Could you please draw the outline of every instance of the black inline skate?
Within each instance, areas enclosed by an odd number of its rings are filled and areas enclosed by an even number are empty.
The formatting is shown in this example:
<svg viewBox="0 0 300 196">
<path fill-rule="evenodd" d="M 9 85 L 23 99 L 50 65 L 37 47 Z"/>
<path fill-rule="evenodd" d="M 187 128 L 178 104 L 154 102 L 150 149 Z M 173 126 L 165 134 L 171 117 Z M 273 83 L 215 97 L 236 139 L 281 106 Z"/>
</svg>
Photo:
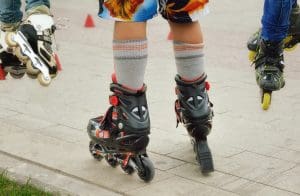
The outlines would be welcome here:
<svg viewBox="0 0 300 196">
<path fill-rule="evenodd" d="M 255 65 L 256 73 L 256 80 L 261 90 L 261 94 L 262 98 L 261 99 L 262 107 L 265 111 L 268 109 L 271 103 L 271 99 L 272 91 L 277 91 L 284 87 L 285 83 L 283 74 L 284 66 L 283 46 L 283 42 L 273 42 L 262 40 L 260 43 L 259 51 L 254 61 Z"/>
<path fill-rule="evenodd" d="M 149 182 L 153 179 L 155 172 L 154 167 L 147 154 L 146 149 L 149 142 L 150 126 L 150 121 L 146 97 L 146 86 L 144 85 L 143 89 L 139 91 L 135 91 L 129 90 L 116 83 L 112 83 L 110 88 L 113 93 L 109 98 L 111 106 L 108 110 L 105 115 L 90 120 L 87 128 L 88 134 L 91 139 L 89 147 L 90 152 L 94 158 L 100 161 L 104 158 L 113 168 L 120 164 L 125 173 L 130 174 L 137 170 L 138 175 L 144 182 Z"/>
<path fill-rule="evenodd" d="M 196 158 L 200 166 L 202 173 L 206 173 L 213 172 L 214 170 L 213 160 L 211 152 L 207 142 L 207 137 L 211 130 L 212 126 L 213 111 L 212 109 L 213 105 L 209 100 L 207 92 L 209 86 L 206 81 L 205 83 L 206 77 L 198 81 L 189 83 L 181 80 L 179 74 L 175 78 L 176 84 L 177 82 L 176 93 L 178 98 L 175 103 L 175 110 L 177 117 L 177 127 L 179 123 L 183 123 L 191 137 L 191 139 L 195 153 L 196 153 Z"/>
<path fill-rule="evenodd" d="M 292 9 L 290 17 L 290 25 L 287 37 L 284 40 L 284 49 L 287 51 L 291 51 L 295 49 L 297 45 L 300 41 L 300 9 L 298 5 Z M 259 51 L 259 46 L 262 39 L 261 38 L 261 27 L 259 30 L 252 35 L 249 39 L 247 43 L 247 47 L 249 51 L 249 59 L 252 63 L 254 61 L 258 51 Z"/>
</svg>

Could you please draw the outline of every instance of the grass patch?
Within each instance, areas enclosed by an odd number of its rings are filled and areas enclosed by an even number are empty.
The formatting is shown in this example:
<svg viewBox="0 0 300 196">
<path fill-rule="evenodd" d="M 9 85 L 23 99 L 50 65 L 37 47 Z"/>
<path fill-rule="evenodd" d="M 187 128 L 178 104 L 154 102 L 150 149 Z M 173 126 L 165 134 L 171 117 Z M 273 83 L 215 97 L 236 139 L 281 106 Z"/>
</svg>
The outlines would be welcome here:
<svg viewBox="0 0 300 196">
<path fill-rule="evenodd" d="M 5 175 L 5 173 L 1 173 L 0 176 L 0 196 L 4 195 L 7 196 L 51 196 L 54 194 L 47 192 L 43 191 L 29 184 L 29 179 L 28 182 L 26 184 L 22 185 L 18 183 L 8 179 Z"/>
</svg>

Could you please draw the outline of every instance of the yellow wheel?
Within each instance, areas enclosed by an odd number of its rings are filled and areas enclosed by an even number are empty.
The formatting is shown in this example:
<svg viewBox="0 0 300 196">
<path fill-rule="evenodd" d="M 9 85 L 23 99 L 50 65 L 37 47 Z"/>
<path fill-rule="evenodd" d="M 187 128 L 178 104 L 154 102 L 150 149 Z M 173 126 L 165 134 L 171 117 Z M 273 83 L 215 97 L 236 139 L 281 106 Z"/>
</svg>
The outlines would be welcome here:
<svg viewBox="0 0 300 196">
<path fill-rule="evenodd" d="M 271 103 L 271 93 L 263 93 L 262 102 L 262 109 L 264 110 L 268 110 L 269 107 Z"/>
<path fill-rule="evenodd" d="M 38 69 L 34 68 L 31 61 L 29 61 L 31 60 L 27 61 L 26 66 L 27 70 L 27 74 L 28 73 L 32 75 L 37 75 L 40 71 Z"/>
<path fill-rule="evenodd" d="M 289 48 L 285 48 L 284 50 L 288 52 L 290 52 L 296 49 L 297 45 L 296 43 L 293 47 Z"/>
<path fill-rule="evenodd" d="M 28 77 L 32 79 L 36 79 L 37 77 L 37 75 L 31 74 L 27 72 L 28 73 L 26 73 Z"/>
<path fill-rule="evenodd" d="M 45 78 L 42 73 L 39 73 L 38 76 L 38 80 L 41 85 L 46 87 L 50 85 L 51 81 L 51 79 L 47 80 Z"/>
<path fill-rule="evenodd" d="M 256 52 L 257 51 L 249 51 L 248 57 L 251 62 L 253 62 L 255 60 Z"/>
<path fill-rule="evenodd" d="M 22 52 L 20 47 L 17 47 L 15 51 L 15 55 L 17 56 L 20 61 L 24 62 L 28 61 L 29 57 L 23 54 L 23 52 Z"/>
<path fill-rule="evenodd" d="M 12 32 L 8 32 L 10 33 L 7 33 L 5 38 L 6 44 L 10 47 L 16 47 L 17 46 L 17 42 L 13 41 L 12 36 L 15 34 Z"/>
<path fill-rule="evenodd" d="M 284 45 L 286 45 L 293 40 L 293 36 L 287 36 L 284 40 Z M 288 48 L 284 48 L 284 50 L 289 52 L 294 50 L 295 49 L 297 44 L 296 44 L 293 46 Z"/>
</svg>

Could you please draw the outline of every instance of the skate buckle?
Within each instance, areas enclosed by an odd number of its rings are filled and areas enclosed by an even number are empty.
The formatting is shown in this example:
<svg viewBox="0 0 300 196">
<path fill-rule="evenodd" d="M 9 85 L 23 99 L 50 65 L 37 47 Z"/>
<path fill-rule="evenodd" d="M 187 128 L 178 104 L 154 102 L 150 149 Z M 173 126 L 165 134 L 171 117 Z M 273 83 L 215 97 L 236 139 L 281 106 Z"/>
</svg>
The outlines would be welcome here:
<svg viewBox="0 0 300 196">
<path fill-rule="evenodd" d="M 109 98 L 109 103 L 113 106 L 117 106 L 119 104 L 119 100 L 117 96 L 113 95 L 112 94 Z"/>
<path fill-rule="evenodd" d="M 17 31 L 12 37 L 13 41 L 14 41 L 19 44 L 19 46 L 21 49 L 22 53 L 29 57 L 34 67 L 40 70 L 44 77 L 44 78 L 46 81 L 50 81 L 51 79 L 48 68 L 47 67 L 43 62 L 34 52 L 23 33 L 19 31 Z"/>
</svg>

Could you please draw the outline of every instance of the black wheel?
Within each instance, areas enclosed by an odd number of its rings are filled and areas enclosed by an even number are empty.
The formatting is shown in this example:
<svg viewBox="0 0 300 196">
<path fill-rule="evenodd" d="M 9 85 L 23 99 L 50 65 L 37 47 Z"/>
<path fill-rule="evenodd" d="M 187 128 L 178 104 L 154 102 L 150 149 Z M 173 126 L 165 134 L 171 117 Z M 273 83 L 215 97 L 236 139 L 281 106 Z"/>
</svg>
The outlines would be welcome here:
<svg viewBox="0 0 300 196">
<path fill-rule="evenodd" d="M 99 160 L 97 161 L 101 161 L 103 158 L 103 156 L 99 153 L 102 149 L 101 146 L 92 141 L 90 141 L 89 146 L 89 150 L 94 159 Z"/>
<path fill-rule="evenodd" d="M 130 175 L 134 173 L 134 171 L 135 171 L 133 167 L 129 165 L 125 166 L 121 166 L 122 169 L 125 173 Z"/>
<path fill-rule="evenodd" d="M 214 171 L 214 166 L 211 152 L 207 143 L 207 141 L 198 141 L 196 144 L 196 158 L 200 166 L 201 171 L 203 174 L 207 174 Z"/>
<path fill-rule="evenodd" d="M 32 79 L 36 79 L 37 77 L 37 75 L 31 74 L 27 72 L 28 73 L 26 73 L 28 77 Z"/>
<path fill-rule="evenodd" d="M 139 156 L 141 157 L 136 159 L 140 159 L 140 163 L 142 167 L 143 168 L 139 168 L 138 175 L 140 178 L 141 179 L 146 182 L 150 182 L 153 178 L 155 174 L 155 170 L 153 164 L 149 158 L 147 157 Z"/>
<path fill-rule="evenodd" d="M 105 159 L 110 166 L 114 168 L 116 168 L 118 165 L 119 164 L 115 157 L 112 155 L 109 155 L 105 156 Z"/>
<path fill-rule="evenodd" d="M 20 79 L 26 74 L 24 73 L 18 73 L 18 74 L 10 72 L 10 76 L 14 78 L 15 79 Z"/>
</svg>

